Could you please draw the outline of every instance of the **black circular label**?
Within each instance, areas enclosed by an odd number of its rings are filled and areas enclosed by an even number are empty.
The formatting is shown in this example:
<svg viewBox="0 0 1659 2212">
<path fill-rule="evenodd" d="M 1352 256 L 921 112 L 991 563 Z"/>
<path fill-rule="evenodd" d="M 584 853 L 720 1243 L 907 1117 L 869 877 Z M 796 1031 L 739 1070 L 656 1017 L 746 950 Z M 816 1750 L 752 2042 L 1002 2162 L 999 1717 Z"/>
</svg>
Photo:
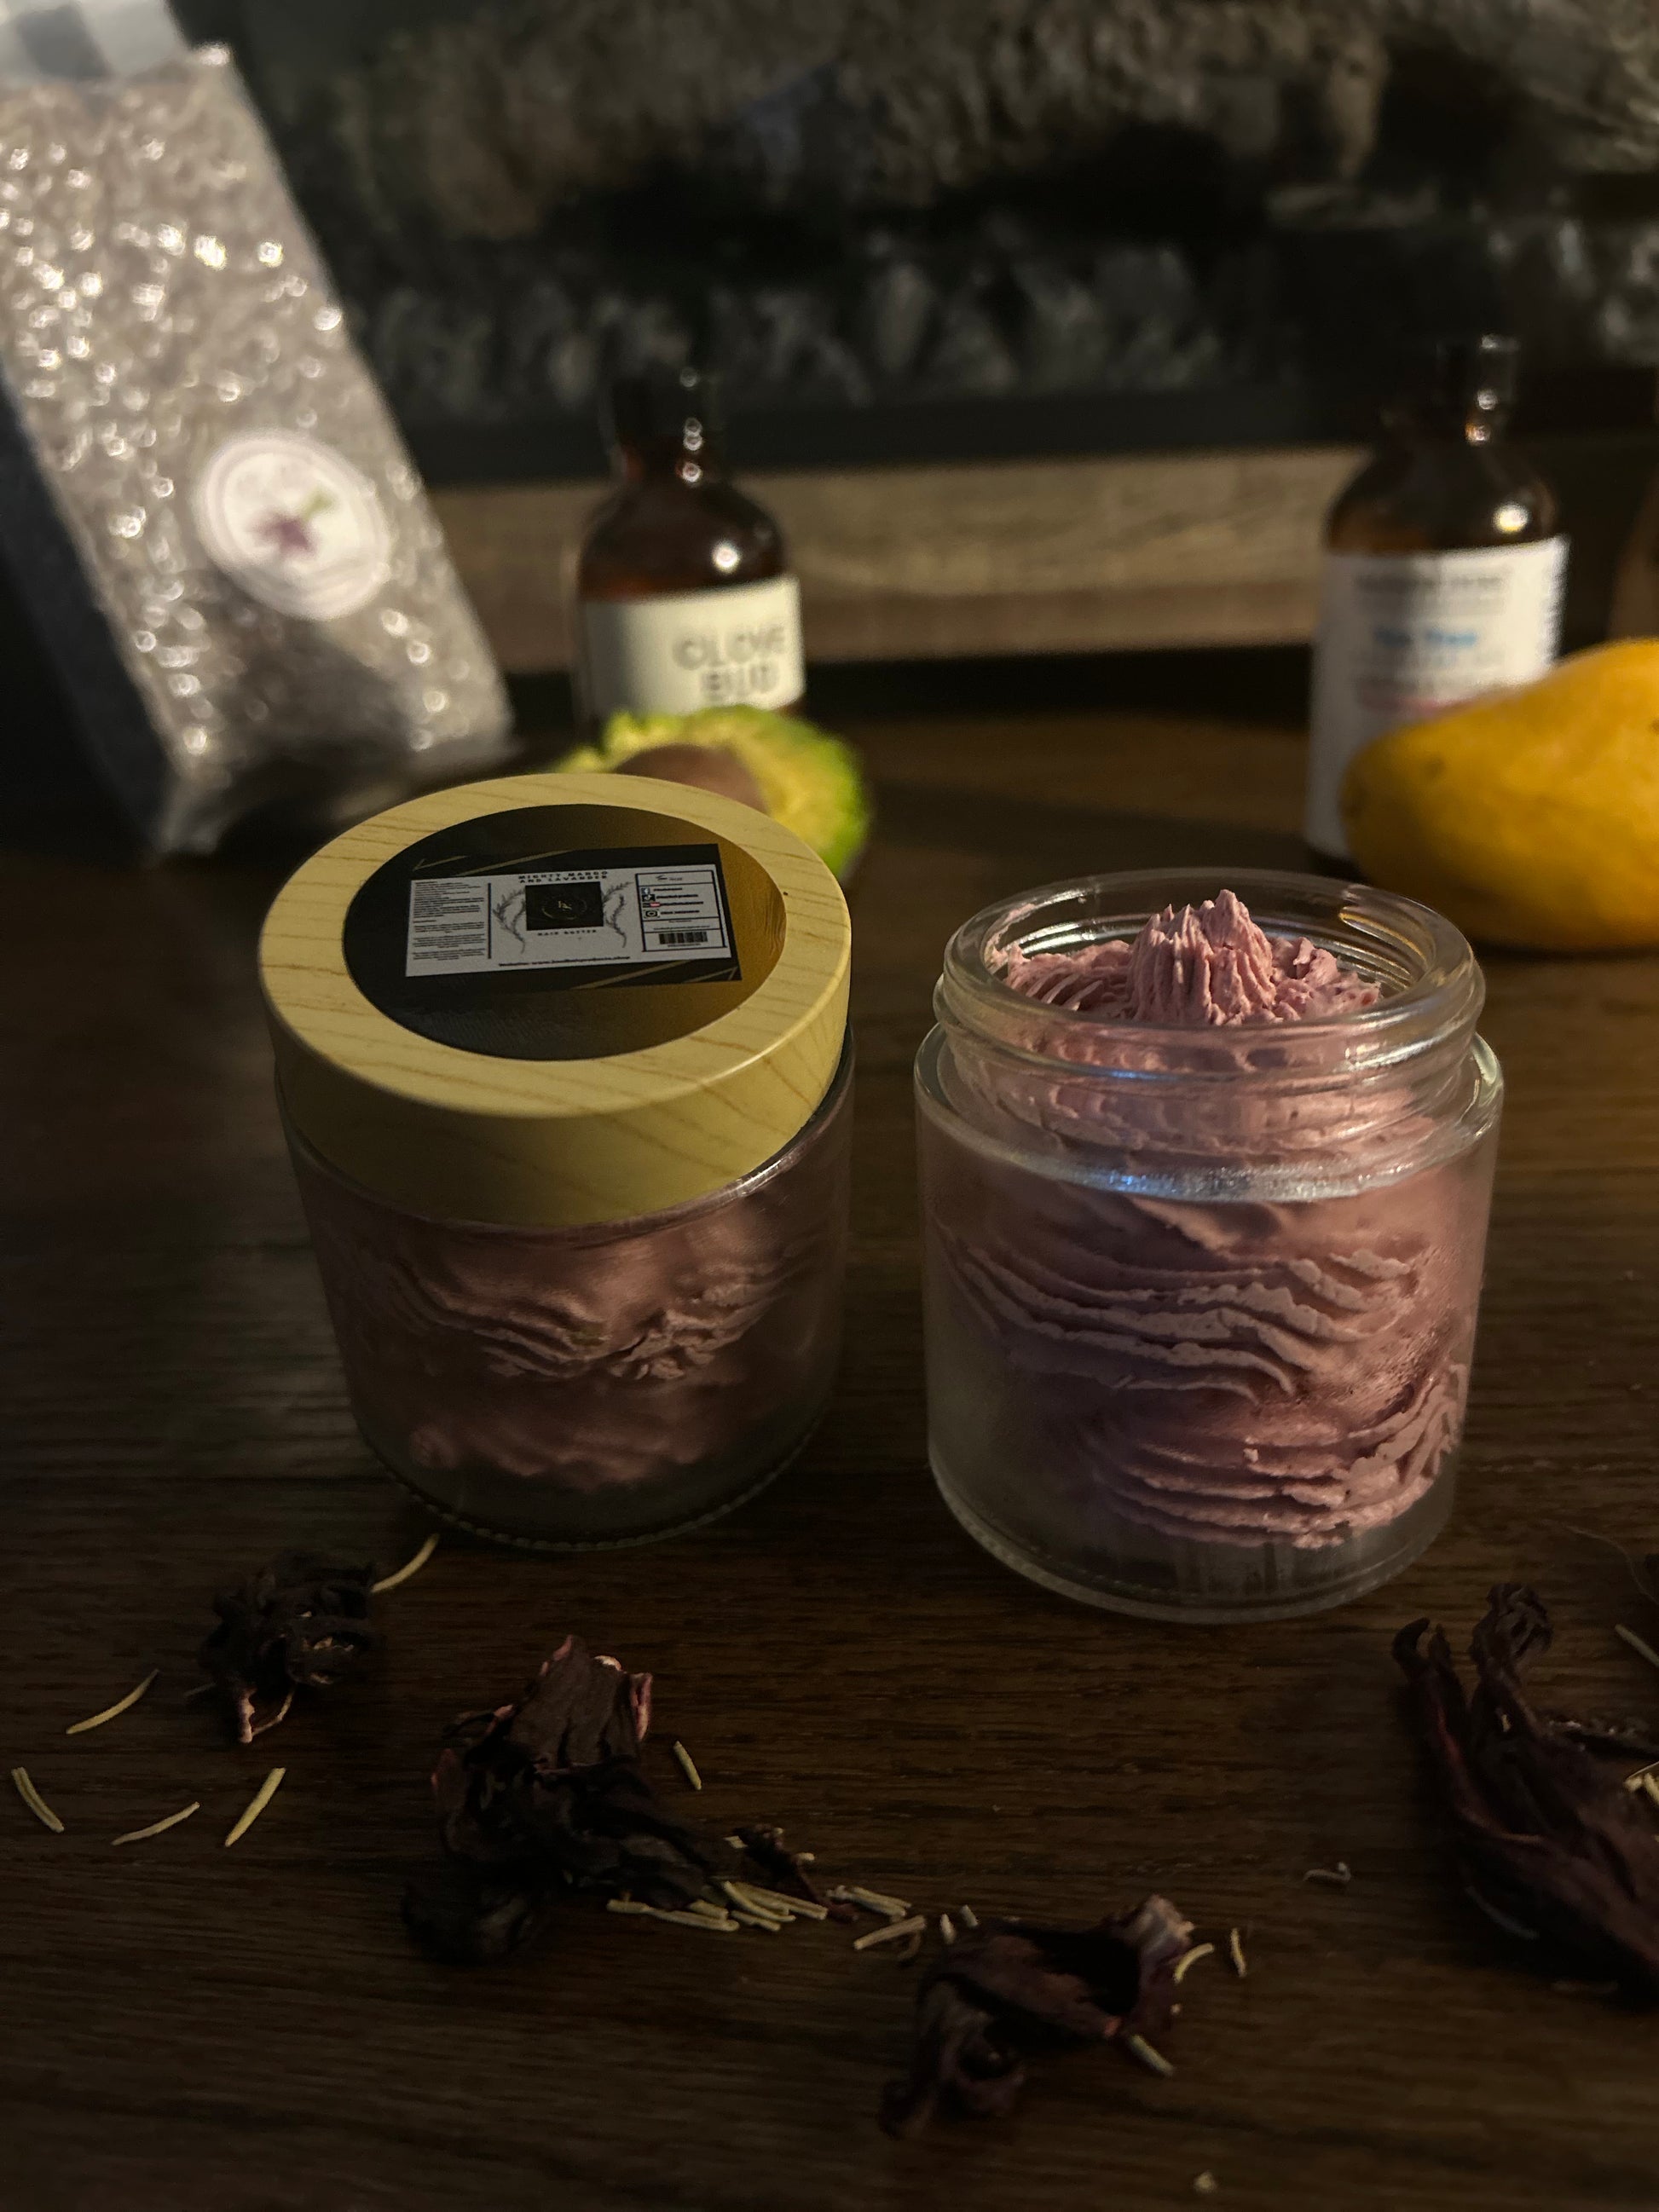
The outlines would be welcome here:
<svg viewBox="0 0 1659 2212">
<path fill-rule="evenodd" d="M 348 970 L 364 997 L 400 1025 L 447 1046 L 499 1058 L 562 1060 L 602 1057 L 647 1048 L 698 1031 L 744 1001 L 774 968 L 782 947 L 786 922 L 782 898 L 763 868 L 739 847 L 694 823 L 634 807 L 577 804 L 509 809 L 431 834 L 385 864 L 361 887 L 346 914 L 342 944 Z"/>
</svg>

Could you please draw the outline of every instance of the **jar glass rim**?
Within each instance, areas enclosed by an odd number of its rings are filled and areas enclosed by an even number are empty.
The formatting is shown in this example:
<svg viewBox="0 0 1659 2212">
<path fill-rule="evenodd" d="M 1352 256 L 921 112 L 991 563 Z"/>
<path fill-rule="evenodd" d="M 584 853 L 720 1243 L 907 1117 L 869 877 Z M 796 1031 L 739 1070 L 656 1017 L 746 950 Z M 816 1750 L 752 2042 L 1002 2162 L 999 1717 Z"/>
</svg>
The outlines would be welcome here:
<svg viewBox="0 0 1659 2212">
<path fill-rule="evenodd" d="M 1403 896 L 1340 878 L 1283 871 L 1209 866 L 1109 872 L 1061 879 L 989 904 L 961 925 L 947 943 L 936 1001 L 941 1021 L 965 1026 L 1000 1048 L 1035 1062 L 1064 1061 L 1067 1077 L 1116 1077 L 1126 1072 L 1109 1060 L 1091 1065 L 1060 1049 L 1062 1039 L 1091 1037 L 1172 1054 L 1183 1081 L 1203 1076 L 1205 1058 L 1215 1055 L 1217 1073 L 1238 1080 L 1240 1045 L 1272 1044 L 1274 1066 L 1260 1072 L 1292 1077 L 1304 1055 L 1350 1075 L 1391 1066 L 1474 1028 L 1484 1001 L 1485 981 L 1473 948 L 1455 925 L 1433 909 Z M 1244 1024 L 1201 1027 L 1133 1021 L 1047 1004 L 1015 989 L 1000 973 L 1000 957 L 1018 945 L 1029 954 L 1131 936 L 1152 914 L 1217 896 L 1223 889 L 1235 892 L 1268 934 L 1307 936 L 1376 978 L 1384 988 L 1374 1005 L 1292 1024 Z"/>
</svg>

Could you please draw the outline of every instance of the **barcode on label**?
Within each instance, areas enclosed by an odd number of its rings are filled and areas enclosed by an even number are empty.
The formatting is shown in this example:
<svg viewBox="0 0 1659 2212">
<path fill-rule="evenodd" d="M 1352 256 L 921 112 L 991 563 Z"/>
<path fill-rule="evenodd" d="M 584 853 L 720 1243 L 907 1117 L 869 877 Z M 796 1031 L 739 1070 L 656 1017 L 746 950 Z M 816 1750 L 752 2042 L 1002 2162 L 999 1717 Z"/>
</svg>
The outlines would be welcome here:
<svg viewBox="0 0 1659 2212">
<path fill-rule="evenodd" d="M 709 933 L 707 929 L 687 929 L 659 928 L 654 932 L 655 944 L 660 947 L 682 947 L 708 944 Z"/>
</svg>

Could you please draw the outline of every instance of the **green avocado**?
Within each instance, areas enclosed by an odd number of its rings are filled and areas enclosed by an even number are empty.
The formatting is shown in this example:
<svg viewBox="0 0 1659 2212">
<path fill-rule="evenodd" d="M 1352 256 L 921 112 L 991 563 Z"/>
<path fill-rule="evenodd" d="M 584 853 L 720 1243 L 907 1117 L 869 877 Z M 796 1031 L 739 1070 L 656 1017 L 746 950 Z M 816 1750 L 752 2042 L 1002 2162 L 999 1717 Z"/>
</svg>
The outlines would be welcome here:
<svg viewBox="0 0 1659 2212">
<path fill-rule="evenodd" d="M 798 834 L 841 878 L 848 876 L 866 842 L 873 813 L 858 756 L 852 746 L 797 717 L 745 706 L 701 709 L 687 714 L 612 715 L 598 744 L 581 747 L 558 763 L 561 770 L 623 770 L 637 756 L 666 747 L 698 747 L 733 756 L 757 784 L 766 811 Z"/>
</svg>

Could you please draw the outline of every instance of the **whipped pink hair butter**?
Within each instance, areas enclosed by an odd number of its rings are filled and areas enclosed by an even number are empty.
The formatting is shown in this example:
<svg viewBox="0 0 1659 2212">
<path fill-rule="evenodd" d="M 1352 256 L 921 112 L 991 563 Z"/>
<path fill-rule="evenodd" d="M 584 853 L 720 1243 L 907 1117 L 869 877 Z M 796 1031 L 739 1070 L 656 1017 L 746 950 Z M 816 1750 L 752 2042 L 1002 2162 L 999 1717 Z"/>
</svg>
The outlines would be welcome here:
<svg viewBox="0 0 1659 2212">
<path fill-rule="evenodd" d="M 773 1475 L 803 1443 L 827 1401 L 837 1355 L 848 1212 L 849 923 L 836 879 L 803 842 L 763 814 L 720 795 L 642 778 L 548 775 L 509 778 L 427 796 L 364 823 L 313 855 L 280 893 L 265 926 L 260 956 L 284 1117 L 354 1409 L 367 1439 L 392 1470 L 440 1512 L 484 1532 L 549 1547 L 643 1540 L 724 1511 Z"/>
<path fill-rule="evenodd" d="M 1053 1588 L 1125 1612 L 1195 1620 L 1292 1615 L 1338 1604 L 1395 1574 L 1432 1539 L 1449 1511 L 1474 1334 L 1501 1092 L 1498 1065 L 1475 1032 L 1484 984 L 1468 945 L 1446 921 L 1410 901 L 1330 880 L 1243 872 L 1104 876 L 1050 887 L 981 912 L 952 938 L 917 1072 L 927 1281 L 930 1453 L 944 1497 L 973 1534 L 1010 1565 Z"/>
</svg>

